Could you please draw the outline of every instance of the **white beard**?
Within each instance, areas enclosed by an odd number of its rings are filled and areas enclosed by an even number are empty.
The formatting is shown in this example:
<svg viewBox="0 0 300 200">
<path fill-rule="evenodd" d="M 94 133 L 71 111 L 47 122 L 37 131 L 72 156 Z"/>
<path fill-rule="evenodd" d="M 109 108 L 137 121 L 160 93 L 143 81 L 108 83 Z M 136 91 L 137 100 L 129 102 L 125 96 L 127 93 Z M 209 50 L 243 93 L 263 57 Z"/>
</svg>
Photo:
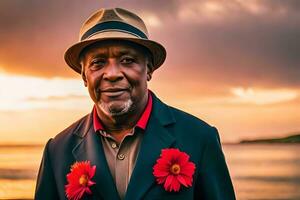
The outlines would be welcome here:
<svg viewBox="0 0 300 200">
<path fill-rule="evenodd" d="M 123 104 L 123 106 L 122 110 L 116 111 L 111 108 L 109 104 L 105 103 L 104 103 L 101 101 L 99 106 L 100 108 L 105 114 L 110 116 L 113 117 L 119 116 L 124 114 L 128 112 L 132 108 L 133 102 L 130 98 L 128 101 Z"/>
</svg>

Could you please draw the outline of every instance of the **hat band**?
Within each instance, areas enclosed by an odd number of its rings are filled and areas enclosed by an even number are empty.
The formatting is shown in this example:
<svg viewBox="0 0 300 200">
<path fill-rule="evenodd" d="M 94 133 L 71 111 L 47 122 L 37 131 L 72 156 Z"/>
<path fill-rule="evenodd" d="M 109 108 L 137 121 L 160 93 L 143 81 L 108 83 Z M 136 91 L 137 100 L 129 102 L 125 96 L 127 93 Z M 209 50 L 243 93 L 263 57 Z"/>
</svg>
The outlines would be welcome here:
<svg viewBox="0 0 300 200">
<path fill-rule="evenodd" d="M 84 33 L 82 37 L 81 36 L 81 41 L 82 41 L 88 38 L 98 32 L 101 32 L 111 30 L 118 30 L 122 32 L 127 32 L 136 36 L 144 39 L 148 39 L 148 37 L 141 31 L 135 27 L 126 23 L 125 23 L 118 21 L 109 21 L 105 22 L 97 24 Z"/>
</svg>

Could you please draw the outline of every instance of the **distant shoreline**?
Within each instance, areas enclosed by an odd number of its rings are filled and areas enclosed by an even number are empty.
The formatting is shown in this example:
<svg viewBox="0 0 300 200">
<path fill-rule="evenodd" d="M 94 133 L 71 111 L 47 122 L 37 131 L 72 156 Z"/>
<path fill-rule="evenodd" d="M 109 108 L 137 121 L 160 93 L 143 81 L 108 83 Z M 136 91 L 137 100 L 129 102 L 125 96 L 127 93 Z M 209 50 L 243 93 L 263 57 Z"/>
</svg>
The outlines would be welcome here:
<svg viewBox="0 0 300 200">
<path fill-rule="evenodd" d="M 4 199 L 0 198 L 0 200 L 34 200 L 31 198 L 8 198 L 10 199 L 6 198 Z"/>
<path fill-rule="evenodd" d="M 257 139 L 244 139 L 237 142 L 223 142 L 222 145 L 228 145 L 247 144 L 300 144 L 300 133 L 296 134 L 295 134 L 284 137 L 279 138 L 275 138 Z M 1 144 L 0 142 L 0 148 L 43 148 L 45 144 L 41 144 L 37 143 L 36 144 L 16 143 L 9 143 L 7 144 L 3 143 Z"/>
<path fill-rule="evenodd" d="M 297 135 L 291 135 L 286 137 L 278 138 L 274 138 L 260 139 L 246 140 L 242 140 L 238 143 L 241 144 L 300 144 L 300 134 L 295 134 Z"/>
<path fill-rule="evenodd" d="M 0 148 L 40 148 L 44 146 L 44 144 L 0 144 Z"/>
</svg>

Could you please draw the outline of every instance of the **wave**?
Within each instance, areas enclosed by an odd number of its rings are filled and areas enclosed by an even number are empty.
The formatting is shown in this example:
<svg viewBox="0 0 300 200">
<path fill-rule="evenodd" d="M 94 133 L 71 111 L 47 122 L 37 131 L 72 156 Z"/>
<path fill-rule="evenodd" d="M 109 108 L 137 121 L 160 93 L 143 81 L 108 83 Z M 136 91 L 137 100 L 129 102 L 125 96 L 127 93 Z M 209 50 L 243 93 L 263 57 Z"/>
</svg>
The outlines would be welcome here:
<svg viewBox="0 0 300 200">
<path fill-rule="evenodd" d="M 276 182 L 293 183 L 300 183 L 300 176 L 289 176 L 291 177 L 285 176 L 238 176 L 234 178 L 236 179 L 249 181 L 253 181 L 270 182 Z"/>
<path fill-rule="evenodd" d="M 14 180 L 21 179 L 36 179 L 37 175 L 37 170 L 25 169 L 6 169 L 0 168 L 0 179 L 10 179 Z"/>
</svg>

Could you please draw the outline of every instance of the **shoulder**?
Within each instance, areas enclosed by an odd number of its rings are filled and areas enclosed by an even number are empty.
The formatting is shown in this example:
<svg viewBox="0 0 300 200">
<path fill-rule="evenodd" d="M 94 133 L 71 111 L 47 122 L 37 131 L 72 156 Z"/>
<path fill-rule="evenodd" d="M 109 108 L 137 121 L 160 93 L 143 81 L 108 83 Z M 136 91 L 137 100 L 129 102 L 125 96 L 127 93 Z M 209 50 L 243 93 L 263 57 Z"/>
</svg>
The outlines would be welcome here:
<svg viewBox="0 0 300 200">
<path fill-rule="evenodd" d="M 215 129 L 215 127 L 202 119 L 191 114 L 187 112 L 171 106 L 165 104 L 173 116 L 175 120 L 177 125 L 183 126 L 187 128 L 187 127 L 191 127 L 197 129 Z"/>
<path fill-rule="evenodd" d="M 168 106 L 168 107 L 176 120 L 176 123 L 182 124 L 186 124 L 187 123 L 189 125 L 196 126 L 198 128 L 208 128 L 212 127 L 209 123 L 191 114 L 177 108 L 170 106 Z"/>
<path fill-rule="evenodd" d="M 86 126 L 89 126 L 90 120 L 90 114 L 88 114 L 86 115 L 72 124 L 70 125 L 59 133 L 53 138 L 50 139 L 49 146 L 50 149 L 56 149 L 65 148 L 69 146 L 75 142 L 83 133 Z"/>
<path fill-rule="evenodd" d="M 180 125 L 189 125 L 193 127 L 200 128 L 207 128 L 211 127 L 208 123 L 203 120 L 200 119 L 193 115 L 179 109 L 171 106 L 160 100 L 157 96 L 152 93 L 153 101 L 153 110 L 152 114 L 154 115 L 164 123 L 166 121 L 171 122 L 169 121 L 175 122 Z"/>
<path fill-rule="evenodd" d="M 173 119 L 174 123 L 170 126 L 168 128 L 173 135 L 183 141 L 187 141 L 193 143 L 199 141 L 201 144 L 214 141 L 218 143 L 220 142 L 219 134 L 217 128 L 202 119 L 199 118 L 191 114 L 179 109 L 166 104 L 162 102 L 160 102 L 163 106 L 160 108 L 164 107 L 165 113 L 167 112 Z"/>
<path fill-rule="evenodd" d="M 218 132 L 216 128 L 205 121 L 193 115 L 179 109 L 166 104 L 153 94 L 154 99 L 153 108 L 154 109 L 153 114 L 155 117 L 159 119 L 162 124 L 168 124 L 172 123 L 172 126 L 168 126 L 168 129 L 174 134 L 187 138 L 188 135 L 190 139 L 195 137 L 203 139 L 208 138 L 214 138 L 219 139 Z"/>
<path fill-rule="evenodd" d="M 161 102 L 161 104 L 159 112 L 156 111 L 156 116 L 158 116 L 158 113 L 164 113 L 165 117 L 167 112 L 170 119 L 171 117 L 173 122 L 164 127 L 169 131 L 167 132 L 174 137 L 176 142 L 176 146 L 180 148 L 183 151 L 188 153 L 194 161 L 196 161 L 204 156 L 204 152 L 208 152 L 212 151 L 216 152 L 221 153 L 221 146 L 219 134 L 216 128 L 205 121 L 193 115 L 179 109 L 173 107 Z"/>
</svg>

